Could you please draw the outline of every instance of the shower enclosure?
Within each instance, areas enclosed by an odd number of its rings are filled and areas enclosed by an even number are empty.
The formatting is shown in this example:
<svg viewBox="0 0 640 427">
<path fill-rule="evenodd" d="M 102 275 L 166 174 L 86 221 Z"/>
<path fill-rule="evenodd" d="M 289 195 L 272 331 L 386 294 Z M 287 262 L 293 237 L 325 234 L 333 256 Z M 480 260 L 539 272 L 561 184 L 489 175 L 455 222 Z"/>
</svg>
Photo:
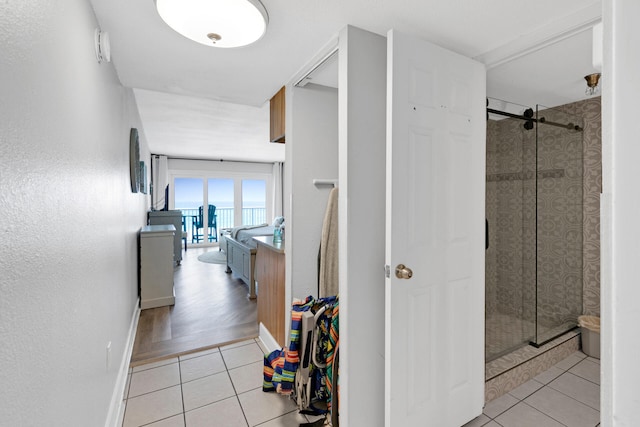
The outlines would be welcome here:
<svg viewBox="0 0 640 427">
<path fill-rule="evenodd" d="M 539 346 L 576 326 L 578 317 L 582 312 L 583 153 L 582 120 L 557 109 L 548 108 L 538 105 L 535 109 L 489 98 L 487 110 L 486 201 L 487 234 L 486 267 L 486 360 L 490 361 L 526 344 Z"/>
</svg>

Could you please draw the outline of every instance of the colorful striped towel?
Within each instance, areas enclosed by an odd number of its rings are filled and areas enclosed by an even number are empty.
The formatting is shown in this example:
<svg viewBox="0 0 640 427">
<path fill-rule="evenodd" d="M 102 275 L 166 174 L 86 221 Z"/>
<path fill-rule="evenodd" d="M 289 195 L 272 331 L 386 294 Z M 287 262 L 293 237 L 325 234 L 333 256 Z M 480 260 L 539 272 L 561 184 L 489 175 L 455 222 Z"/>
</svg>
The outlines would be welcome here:
<svg viewBox="0 0 640 427">
<path fill-rule="evenodd" d="M 301 322 L 302 312 L 310 310 L 314 303 L 313 296 L 308 296 L 303 302 L 295 303 L 292 306 L 290 337 L 289 347 L 281 350 L 277 350 L 265 356 L 263 374 L 264 378 L 263 383 L 263 392 L 277 391 L 279 393 L 288 395 L 292 393 L 295 376 L 299 363 L 299 351 Z"/>
</svg>

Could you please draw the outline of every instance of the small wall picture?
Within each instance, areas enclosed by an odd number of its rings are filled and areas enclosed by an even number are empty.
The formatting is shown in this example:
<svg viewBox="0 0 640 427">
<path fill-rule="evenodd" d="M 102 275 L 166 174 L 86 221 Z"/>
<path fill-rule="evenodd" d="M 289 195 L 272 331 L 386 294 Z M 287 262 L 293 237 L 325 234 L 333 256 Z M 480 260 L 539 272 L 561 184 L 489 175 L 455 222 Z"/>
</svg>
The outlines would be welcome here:
<svg viewBox="0 0 640 427">
<path fill-rule="evenodd" d="M 136 128 L 131 128 L 129 145 L 130 151 L 129 155 L 130 167 L 130 171 L 131 191 L 134 193 L 138 193 L 140 186 L 140 180 L 139 139 L 138 132 Z"/>
<path fill-rule="evenodd" d="M 146 194 L 148 193 L 147 174 L 147 170 L 146 165 L 144 161 L 140 161 L 139 163 L 140 171 L 139 170 L 140 175 L 139 188 L 141 193 Z"/>
</svg>

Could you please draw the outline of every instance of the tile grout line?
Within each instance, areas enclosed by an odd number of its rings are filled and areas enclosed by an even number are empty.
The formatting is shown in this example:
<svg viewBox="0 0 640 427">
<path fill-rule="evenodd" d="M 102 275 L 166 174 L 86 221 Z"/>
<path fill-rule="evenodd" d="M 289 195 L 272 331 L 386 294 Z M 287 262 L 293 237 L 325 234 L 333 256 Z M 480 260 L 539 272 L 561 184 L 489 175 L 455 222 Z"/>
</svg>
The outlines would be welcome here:
<svg viewBox="0 0 640 427">
<path fill-rule="evenodd" d="M 133 368 L 129 368 L 130 380 L 126 392 L 126 403 L 130 398 L 131 378 L 136 374 L 153 370 L 165 368 L 176 363 L 178 364 L 179 380 L 182 407 L 181 412 L 159 420 L 155 420 L 143 425 L 145 426 L 174 417 L 181 415 L 186 427 L 186 406 L 183 385 L 204 378 L 223 373 L 222 371 L 196 378 L 186 382 L 183 381 L 182 367 L 182 363 L 201 357 L 207 356 L 209 353 L 200 356 L 188 358 L 184 360 L 180 357 L 176 357 L 177 361 L 173 361 L 146 369 L 141 369 L 133 373 Z M 246 390 L 241 393 L 239 393 L 237 388 L 230 374 L 230 369 L 222 350 L 218 347 L 216 352 L 220 354 L 227 377 L 231 383 L 233 391 L 233 395 L 223 399 L 201 406 L 202 407 L 233 397 L 235 395 L 244 417 L 247 427 L 249 424 L 246 413 L 239 398 L 239 394 L 243 394 L 258 390 L 260 386 Z M 251 341 L 243 345 L 231 348 L 226 350 L 232 350 L 239 349 L 250 346 L 253 344 L 258 345 L 262 353 L 265 353 L 255 339 L 251 339 Z M 177 384 L 140 394 L 132 398 L 141 397 L 156 392 L 169 389 L 179 384 Z M 296 412 L 296 408 L 292 410 L 272 419 L 261 421 L 260 425 L 267 423 L 279 418 Z M 235 366 L 233 369 L 238 369 L 249 366 L 260 362 L 259 360 Z M 307 417 L 303 416 L 303 420 L 310 421 Z M 121 427 L 124 427 L 124 414 L 123 421 Z M 125 416 L 127 409 L 125 405 Z"/>
<path fill-rule="evenodd" d="M 126 398 L 124 399 L 125 407 L 122 419 L 122 423 L 120 427 L 124 427 L 128 406 L 129 394 L 130 387 L 131 385 L 131 381 L 133 373 L 132 372 L 132 368 L 129 368 L 128 379 L 128 383 L 125 388 L 125 394 Z"/>
<path fill-rule="evenodd" d="M 592 407 L 564 393 L 549 386 L 549 385 L 553 380 L 548 384 L 543 384 L 543 386 L 523 399 L 519 399 L 518 397 L 511 395 L 513 397 L 518 400 L 518 402 L 499 414 L 494 417 L 491 417 L 485 414 L 490 420 L 495 422 L 499 424 L 496 418 L 507 412 L 513 408 L 519 403 L 522 403 L 528 406 L 559 423 L 566 427 L 566 425 L 558 420 L 534 407 L 524 400 L 547 387 L 573 400 L 578 403 L 583 405 L 600 413 L 600 410 Z M 554 380 L 558 378 L 557 376 Z M 569 374 L 576 375 L 571 373 Z"/>
<path fill-rule="evenodd" d="M 586 381 L 590 383 L 599 387 L 600 387 L 600 384 L 593 381 L 580 375 L 573 372 L 567 371 L 565 372 L 576 377 Z"/>
<path fill-rule="evenodd" d="M 224 373 L 226 371 L 218 371 L 220 372 L 216 372 L 199 377 L 189 380 L 190 381 L 181 382 L 181 384 L 188 384 L 192 382 L 200 380 L 206 378 Z"/>
<path fill-rule="evenodd" d="M 560 369 L 565 370 L 563 371 L 567 372 L 571 369 L 578 365 L 578 364 L 583 363 L 581 362 L 587 358 L 584 358 L 580 360 L 579 361 L 572 365 L 568 368 L 567 369 L 559 368 Z M 556 366 L 557 368 L 557 364 L 553 366 Z M 562 362 L 557 362 L 559 363 L 563 362 L 561 361 Z"/>
<path fill-rule="evenodd" d="M 146 365 L 139 365 L 133 368 L 129 368 L 132 369 L 131 375 L 132 374 L 136 374 L 163 367 L 176 363 L 180 362 L 177 360 L 173 362 L 168 362 L 168 363 L 143 369 L 139 369 L 135 371 L 132 370 L 138 368 L 139 368 Z M 151 364 L 155 362 L 150 363 Z M 169 360 L 171 359 L 166 359 Z"/>
<path fill-rule="evenodd" d="M 231 379 L 229 371 L 227 368 L 223 357 L 223 363 L 225 363 L 225 370 L 193 379 L 189 381 L 185 382 L 181 382 L 181 384 L 186 384 L 216 375 L 222 374 L 226 372 L 231 384 L 234 391 L 234 395 L 237 396 L 244 393 L 258 389 L 259 387 L 254 388 L 241 393 L 238 393 L 232 379 Z M 207 406 L 233 398 L 233 396 L 229 396 L 210 402 L 189 410 L 190 411 L 206 407 Z M 197 359 L 198 357 L 207 356 L 208 354 L 188 359 L 189 360 Z M 238 368 L 249 365 L 250 364 L 238 366 Z M 185 409 L 184 413 L 188 412 L 185 405 Z M 186 422 L 186 415 L 185 417 L 185 424 Z M 259 363 L 257 362 L 251 362 L 254 363 Z M 236 367 L 232 369 L 237 369 Z M 184 397 L 183 402 L 184 404 Z"/>
<path fill-rule="evenodd" d="M 232 395 L 220 399 L 218 400 L 207 403 L 200 406 L 195 407 L 185 412 L 186 415 L 186 412 L 192 412 L 196 410 L 201 409 L 214 404 L 222 402 L 226 400 L 232 399 L 234 396 L 238 396 L 236 395 Z"/>
<path fill-rule="evenodd" d="M 180 383 L 180 389 L 181 393 L 182 407 L 183 411 L 182 412 L 182 416 L 185 427 L 187 426 L 186 417 L 186 413 L 184 399 L 183 386 L 182 377 L 181 362 L 179 356 L 178 358 L 178 364 Z"/>
<path fill-rule="evenodd" d="M 167 390 L 174 387 L 181 386 L 181 382 L 180 384 L 175 384 L 160 388 L 150 391 L 131 397 L 128 400 L 140 398 L 140 397 L 155 393 L 159 391 Z"/>
<path fill-rule="evenodd" d="M 297 409 L 294 409 L 294 410 L 287 412 L 283 414 L 270 419 L 264 421 L 260 423 L 255 425 L 255 427 L 258 427 L 270 422 L 278 419 L 288 415 L 297 411 Z M 309 419 L 303 414 L 299 414 L 305 418 L 308 423 L 309 421 Z"/>
<path fill-rule="evenodd" d="M 236 399 L 241 410 L 247 426 L 249 426 L 249 423 L 243 407 L 240 401 L 239 396 L 234 385 L 230 375 L 226 360 L 225 359 L 221 348 L 220 352 L 223 363 L 225 367 L 226 372 L 232 385 Z M 239 346 L 242 347 L 244 346 Z"/>
<path fill-rule="evenodd" d="M 152 425 L 152 424 L 160 422 L 171 418 L 179 415 L 181 414 L 173 414 L 175 415 L 167 416 L 167 417 L 152 421 L 148 423 L 137 426 L 135 427 L 143 427 Z"/>
<path fill-rule="evenodd" d="M 589 405 L 585 403 L 580 401 L 573 397 L 561 391 L 549 386 L 549 385 L 544 386 L 547 387 L 571 399 L 580 404 L 597 411 L 599 414 L 601 410 L 597 409 L 596 409 Z M 574 375 L 574 374 L 569 373 L 569 374 Z M 580 378 L 582 377 L 577 376 Z M 539 389 L 542 390 L 542 389 L 543 388 Z M 591 383 L 594 384 L 596 383 Z"/>
<path fill-rule="evenodd" d="M 563 426 L 567 427 L 567 425 L 556 419 L 550 415 L 548 414 L 546 414 L 538 409 L 528 404 L 527 402 L 522 401 L 520 402 L 528 406 L 538 412 L 551 419 L 552 419 L 557 422 Z"/>
</svg>

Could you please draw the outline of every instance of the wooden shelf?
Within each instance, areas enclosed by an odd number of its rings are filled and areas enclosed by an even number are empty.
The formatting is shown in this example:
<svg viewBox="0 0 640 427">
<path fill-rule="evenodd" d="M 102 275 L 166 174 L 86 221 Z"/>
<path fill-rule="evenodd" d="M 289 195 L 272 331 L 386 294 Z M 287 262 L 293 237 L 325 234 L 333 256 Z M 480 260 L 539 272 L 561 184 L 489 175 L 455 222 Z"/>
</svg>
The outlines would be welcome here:
<svg viewBox="0 0 640 427">
<path fill-rule="evenodd" d="M 270 99 L 270 141 L 277 143 L 285 143 L 285 88 L 284 86 Z"/>
</svg>

